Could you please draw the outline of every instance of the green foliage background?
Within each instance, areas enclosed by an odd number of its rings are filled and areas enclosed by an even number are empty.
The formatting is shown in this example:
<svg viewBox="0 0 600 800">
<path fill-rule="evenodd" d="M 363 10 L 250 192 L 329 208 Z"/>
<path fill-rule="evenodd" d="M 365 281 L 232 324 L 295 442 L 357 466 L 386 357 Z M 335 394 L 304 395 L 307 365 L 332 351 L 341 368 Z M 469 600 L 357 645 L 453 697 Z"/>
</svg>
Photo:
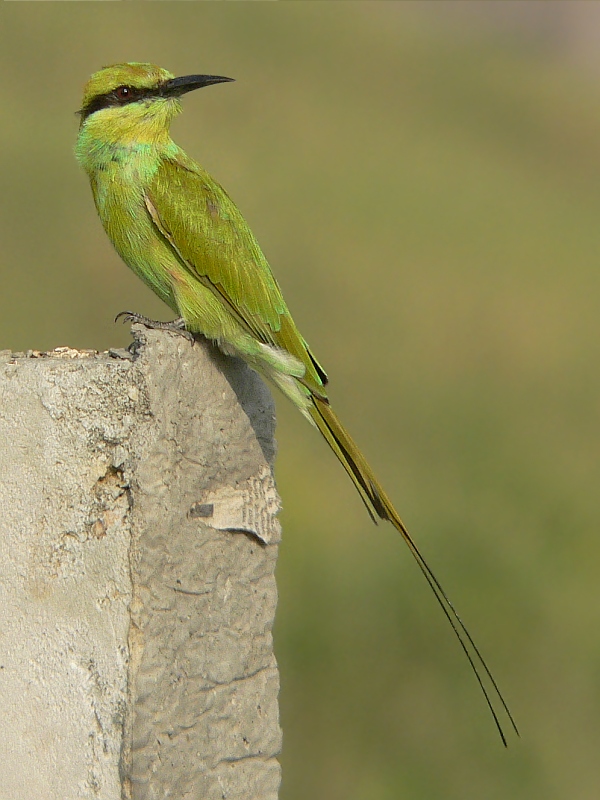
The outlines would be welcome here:
<svg viewBox="0 0 600 800">
<path fill-rule="evenodd" d="M 179 74 L 210 72 L 238 79 L 185 98 L 186 114 L 175 123 L 173 136 L 223 183 L 244 211 L 274 268 L 298 323 L 330 374 L 332 400 L 379 473 L 418 542 L 487 656 L 522 729 L 522 739 L 503 751 L 469 670 L 405 547 L 390 526 L 373 527 L 344 473 L 299 415 L 279 401 L 278 483 L 284 502 L 276 648 L 282 675 L 281 711 L 284 736 L 282 800 L 381 800 L 582 799 L 598 797 L 600 736 L 599 340 L 600 272 L 600 91 L 595 77 L 566 64 L 549 49 L 504 35 L 464 33 L 401 3 L 134 3 L 4 4 L 0 10 L 0 349 L 124 346 L 129 332 L 111 321 L 124 308 L 165 318 L 166 310 L 117 260 L 96 218 L 89 189 L 72 156 L 82 84 L 99 66 L 123 60 L 152 60 Z"/>
</svg>

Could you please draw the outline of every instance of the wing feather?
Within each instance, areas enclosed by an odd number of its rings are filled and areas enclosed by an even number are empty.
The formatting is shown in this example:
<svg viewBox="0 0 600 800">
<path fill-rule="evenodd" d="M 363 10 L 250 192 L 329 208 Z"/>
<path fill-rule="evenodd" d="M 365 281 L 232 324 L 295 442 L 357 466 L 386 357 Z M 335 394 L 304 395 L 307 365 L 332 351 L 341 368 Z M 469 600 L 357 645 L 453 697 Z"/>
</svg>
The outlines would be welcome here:
<svg viewBox="0 0 600 800">
<path fill-rule="evenodd" d="M 268 263 L 250 229 L 236 206 L 221 186 L 217 183 L 198 165 L 180 151 L 175 156 L 164 159 L 146 193 L 145 202 L 152 221 L 193 276 L 214 293 L 227 309 L 252 336 L 262 343 L 284 349 L 300 360 L 306 367 L 306 384 L 318 390 L 326 383 L 326 375 L 312 355 L 294 323 Z"/>
</svg>

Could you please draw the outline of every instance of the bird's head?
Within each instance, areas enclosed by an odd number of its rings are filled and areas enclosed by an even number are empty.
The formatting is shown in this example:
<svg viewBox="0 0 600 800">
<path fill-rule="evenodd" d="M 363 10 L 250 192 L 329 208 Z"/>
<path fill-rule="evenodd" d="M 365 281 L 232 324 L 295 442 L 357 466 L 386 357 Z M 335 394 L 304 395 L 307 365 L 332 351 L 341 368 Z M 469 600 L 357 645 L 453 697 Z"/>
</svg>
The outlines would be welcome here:
<svg viewBox="0 0 600 800">
<path fill-rule="evenodd" d="M 105 67 L 91 76 L 84 89 L 82 107 L 79 113 L 81 117 L 81 129 L 86 129 L 96 137 L 111 141 L 124 143 L 128 141 L 151 142 L 167 134 L 171 120 L 181 111 L 180 97 L 187 92 L 213 84 L 229 81 L 233 79 L 211 75 L 192 75 L 176 77 L 170 72 L 152 64 L 130 62 Z"/>
</svg>

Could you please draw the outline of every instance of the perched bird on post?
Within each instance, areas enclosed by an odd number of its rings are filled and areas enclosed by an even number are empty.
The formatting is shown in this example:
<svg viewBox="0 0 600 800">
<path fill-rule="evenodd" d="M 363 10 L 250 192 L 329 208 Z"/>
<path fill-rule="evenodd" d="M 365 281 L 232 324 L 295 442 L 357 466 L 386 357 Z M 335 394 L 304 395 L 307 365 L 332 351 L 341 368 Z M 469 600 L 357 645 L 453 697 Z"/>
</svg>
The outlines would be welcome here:
<svg viewBox="0 0 600 800">
<path fill-rule="evenodd" d="M 219 184 L 170 139 L 170 122 L 182 111 L 180 96 L 195 89 L 232 80 L 223 76 L 201 75 L 178 77 L 152 64 L 123 62 L 97 71 L 85 85 L 76 155 L 89 177 L 96 207 L 105 230 L 122 259 L 178 316 L 172 323 L 159 323 L 126 311 L 125 316 L 153 327 L 172 329 L 191 335 L 198 333 L 215 342 L 225 354 L 238 356 L 280 389 L 324 437 L 353 482 L 372 518 L 390 521 L 405 540 L 452 627 L 475 674 L 504 744 L 506 740 L 490 694 L 494 691 L 514 728 L 514 722 L 493 678 L 472 639 L 358 447 L 335 415 L 326 393 L 327 376 L 294 323 L 275 278 L 257 242 L 237 207 Z"/>
</svg>

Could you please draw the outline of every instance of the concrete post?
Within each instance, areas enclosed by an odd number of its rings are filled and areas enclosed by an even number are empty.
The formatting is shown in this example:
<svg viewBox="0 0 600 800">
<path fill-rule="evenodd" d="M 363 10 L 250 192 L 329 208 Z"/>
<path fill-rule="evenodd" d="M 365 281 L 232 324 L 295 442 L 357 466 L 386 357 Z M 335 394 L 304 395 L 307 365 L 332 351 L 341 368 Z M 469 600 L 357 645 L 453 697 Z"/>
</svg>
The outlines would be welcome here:
<svg viewBox="0 0 600 800">
<path fill-rule="evenodd" d="M 274 412 L 270 394 L 258 376 L 237 360 L 223 357 L 205 341 L 192 345 L 181 336 L 134 326 L 135 354 L 76 351 L 63 347 L 51 353 L 0 354 L 0 800 L 92 800 L 223 800 L 276 800 L 279 783 L 278 675 L 270 637 L 276 604 L 274 570 L 280 531 L 276 516 L 279 506 L 272 475 L 274 452 Z"/>
</svg>

